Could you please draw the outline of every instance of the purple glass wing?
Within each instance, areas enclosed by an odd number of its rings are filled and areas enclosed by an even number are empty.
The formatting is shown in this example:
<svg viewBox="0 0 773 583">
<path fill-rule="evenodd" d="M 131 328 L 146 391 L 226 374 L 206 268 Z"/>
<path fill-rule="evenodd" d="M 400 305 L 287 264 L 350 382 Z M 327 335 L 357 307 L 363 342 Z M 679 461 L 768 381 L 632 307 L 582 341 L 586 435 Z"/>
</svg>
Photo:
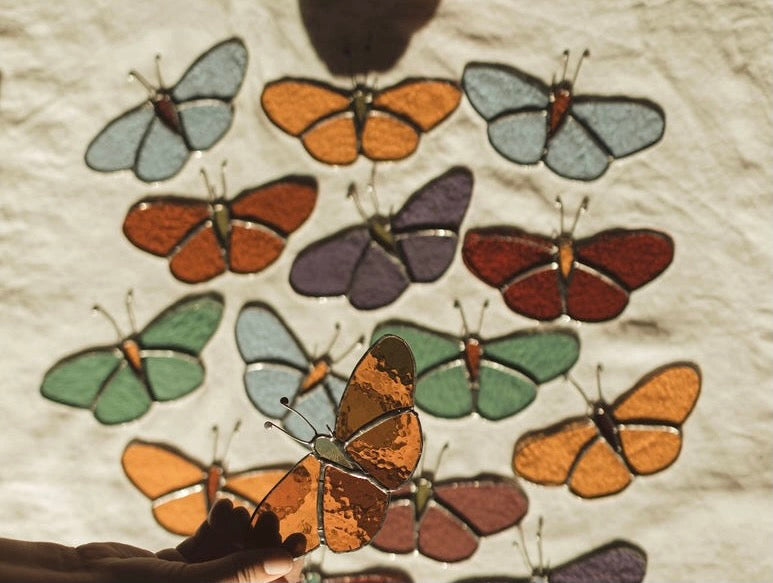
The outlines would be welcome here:
<svg viewBox="0 0 773 583">
<path fill-rule="evenodd" d="M 428 282 L 435 281 L 446 271 L 454 257 L 458 238 L 454 233 L 444 232 L 448 234 L 414 234 L 400 237 L 397 242 L 397 246 L 405 264 L 408 269 L 410 280 L 417 282 Z"/>
<path fill-rule="evenodd" d="M 463 167 L 454 167 L 425 185 L 412 195 L 403 207 L 391 220 L 392 231 L 396 233 L 407 230 L 413 230 L 425 228 L 446 228 L 454 231 L 458 230 L 468 206 L 472 192 L 473 178 L 471 171 Z"/>
<path fill-rule="evenodd" d="M 291 286 L 299 294 L 314 296 L 332 296 L 346 294 L 349 290 L 354 271 L 370 240 L 367 227 L 356 227 L 336 233 L 332 236 L 312 244 L 298 254 L 292 266 L 289 278 Z"/>
<path fill-rule="evenodd" d="M 351 283 L 348 295 L 351 304 L 357 309 L 373 309 L 381 307 L 390 303 L 400 296 L 409 283 L 407 275 L 401 265 L 377 244 L 373 241 L 357 264 Z"/>
<path fill-rule="evenodd" d="M 594 550 L 564 565 L 555 568 L 550 571 L 548 579 L 550 583 L 642 583 L 646 570 L 646 554 L 641 548 L 623 541 L 616 541 L 603 547 Z"/>
</svg>

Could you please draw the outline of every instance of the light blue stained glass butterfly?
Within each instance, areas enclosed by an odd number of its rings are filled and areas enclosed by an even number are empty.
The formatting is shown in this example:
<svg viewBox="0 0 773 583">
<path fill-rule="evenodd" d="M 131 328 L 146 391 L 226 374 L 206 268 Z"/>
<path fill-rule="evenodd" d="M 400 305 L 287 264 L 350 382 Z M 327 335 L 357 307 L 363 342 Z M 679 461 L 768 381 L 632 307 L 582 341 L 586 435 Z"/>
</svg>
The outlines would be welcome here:
<svg viewBox="0 0 773 583">
<path fill-rule="evenodd" d="M 207 150 L 220 140 L 231 126 L 234 111 L 231 101 L 240 89 L 246 70 L 248 55 L 244 42 L 237 38 L 231 38 L 215 45 L 199 57 L 187 70 L 177 84 L 168 88 L 164 86 L 159 72 L 159 87 L 154 87 L 135 71 L 131 73 L 149 92 L 148 100 L 111 121 L 92 141 L 85 154 L 86 164 L 92 169 L 103 172 L 131 169 L 140 180 L 147 182 L 165 180 L 177 174 L 186 162 L 192 151 Z"/>
<path fill-rule="evenodd" d="M 287 431 L 300 440 L 309 441 L 315 436 L 315 432 L 300 416 L 293 413 L 279 401 L 284 398 L 293 409 L 304 416 L 319 432 L 335 425 L 337 406 L 346 387 L 347 380 L 331 371 L 332 360 L 328 353 L 313 358 L 302 348 L 301 344 L 287 326 L 271 308 L 261 303 L 252 303 L 245 306 L 239 314 L 236 325 L 236 340 L 241 355 L 247 366 L 244 377 L 246 392 L 255 407 L 266 416 L 280 420 Z"/>
<path fill-rule="evenodd" d="M 604 173 L 612 160 L 633 154 L 654 144 L 661 139 L 665 128 L 665 114 L 657 104 L 646 100 L 619 96 L 573 96 L 573 80 L 566 79 L 566 60 L 569 55 L 564 52 L 564 79 L 549 85 L 515 68 L 499 64 L 474 62 L 466 65 L 463 76 L 463 88 L 474 108 L 488 123 L 488 138 L 495 150 L 505 158 L 519 164 L 535 164 L 541 160 L 559 176 L 585 181 L 595 180 Z"/>
</svg>

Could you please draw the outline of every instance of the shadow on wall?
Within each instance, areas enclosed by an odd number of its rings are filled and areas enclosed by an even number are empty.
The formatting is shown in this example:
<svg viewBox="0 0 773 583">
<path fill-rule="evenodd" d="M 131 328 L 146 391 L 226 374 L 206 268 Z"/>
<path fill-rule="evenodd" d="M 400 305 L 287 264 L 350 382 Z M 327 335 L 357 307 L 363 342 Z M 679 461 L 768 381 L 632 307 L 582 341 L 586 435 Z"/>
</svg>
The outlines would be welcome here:
<svg viewBox="0 0 773 583">
<path fill-rule="evenodd" d="M 319 57 L 325 62 L 330 72 L 335 75 L 349 76 L 385 71 L 394 66 L 404 53 L 412 34 L 428 22 L 437 10 L 440 0 L 381 0 L 374 2 L 359 0 L 299 0 L 301 15 L 310 40 Z"/>
</svg>

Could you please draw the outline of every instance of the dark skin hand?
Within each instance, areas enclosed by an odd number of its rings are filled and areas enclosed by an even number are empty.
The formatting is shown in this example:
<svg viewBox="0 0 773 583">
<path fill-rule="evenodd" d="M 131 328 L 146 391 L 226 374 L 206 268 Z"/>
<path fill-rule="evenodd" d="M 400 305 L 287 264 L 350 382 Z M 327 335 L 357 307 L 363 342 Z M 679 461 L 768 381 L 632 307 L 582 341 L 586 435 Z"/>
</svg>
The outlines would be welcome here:
<svg viewBox="0 0 773 583">
<path fill-rule="evenodd" d="M 302 552 L 304 539 L 301 535 L 291 535 L 283 544 L 278 534 L 278 522 L 272 517 L 251 529 L 249 512 L 241 507 L 235 509 L 229 500 L 220 500 L 213 507 L 208 518 L 193 535 L 173 549 L 166 549 L 156 553 L 126 544 L 112 542 L 90 543 L 73 548 L 53 543 L 20 541 L 0 538 L 0 580 L 18 583 L 237 583 L 266 583 L 274 581 L 292 583 L 299 582 L 304 560 L 292 558 Z"/>
</svg>

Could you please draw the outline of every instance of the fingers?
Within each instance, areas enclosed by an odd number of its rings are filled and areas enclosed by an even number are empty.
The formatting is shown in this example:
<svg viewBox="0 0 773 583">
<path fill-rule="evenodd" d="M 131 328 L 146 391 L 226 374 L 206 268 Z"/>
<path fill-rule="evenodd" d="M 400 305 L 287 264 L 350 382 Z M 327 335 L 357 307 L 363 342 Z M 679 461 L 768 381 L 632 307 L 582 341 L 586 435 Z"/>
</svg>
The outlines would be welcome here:
<svg viewBox="0 0 773 583">
<path fill-rule="evenodd" d="M 219 583 L 267 583 L 287 576 L 293 571 L 299 569 L 291 555 L 283 549 L 251 549 L 231 554 L 216 560 L 200 563 L 186 565 L 184 572 L 184 577 L 180 579 L 180 583 L 208 581 L 215 581 Z"/>
<path fill-rule="evenodd" d="M 234 508 L 230 500 L 220 499 L 212 508 L 208 518 L 199 528 L 195 534 L 178 545 L 177 550 L 188 562 L 199 562 L 218 558 L 244 548 L 244 541 L 249 528 L 249 513 L 245 508 L 241 507 Z"/>
</svg>

